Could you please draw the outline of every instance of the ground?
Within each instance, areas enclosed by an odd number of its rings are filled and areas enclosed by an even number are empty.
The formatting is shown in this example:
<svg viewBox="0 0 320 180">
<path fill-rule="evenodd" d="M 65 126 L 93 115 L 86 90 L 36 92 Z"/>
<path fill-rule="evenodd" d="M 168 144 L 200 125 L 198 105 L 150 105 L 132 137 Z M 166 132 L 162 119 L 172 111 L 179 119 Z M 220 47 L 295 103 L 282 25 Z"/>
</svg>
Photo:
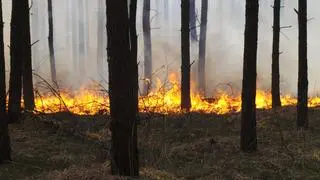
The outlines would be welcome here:
<svg viewBox="0 0 320 180">
<path fill-rule="evenodd" d="M 141 171 L 141 179 L 320 179 L 320 109 L 310 109 L 310 130 L 303 132 L 297 132 L 295 125 L 295 107 L 287 107 L 275 112 L 268 110 L 259 111 L 257 115 L 258 152 L 251 154 L 244 154 L 239 150 L 240 118 L 239 114 L 233 114 L 220 116 L 197 113 L 193 113 L 186 115 L 171 115 L 165 116 L 157 114 L 142 114 L 139 129 L 139 140 Z M 61 180 L 112 179 L 109 173 L 110 163 L 106 160 L 109 156 L 108 152 L 109 148 L 110 134 L 108 127 L 109 118 L 105 116 L 76 116 L 69 113 L 59 113 L 50 115 L 26 116 L 23 124 L 10 126 L 10 133 L 12 137 L 13 163 L 0 166 L 0 179 L 48 179 Z"/>
</svg>

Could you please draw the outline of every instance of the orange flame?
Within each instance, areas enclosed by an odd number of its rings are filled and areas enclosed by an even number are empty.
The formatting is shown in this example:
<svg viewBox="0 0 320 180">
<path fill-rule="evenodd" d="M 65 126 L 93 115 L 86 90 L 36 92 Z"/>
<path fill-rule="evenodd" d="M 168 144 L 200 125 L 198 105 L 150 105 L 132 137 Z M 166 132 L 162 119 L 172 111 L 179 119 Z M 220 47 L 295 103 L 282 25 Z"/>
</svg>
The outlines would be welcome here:
<svg viewBox="0 0 320 180">
<path fill-rule="evenodd" d="M 67 91 L 60 92 L 59 96 L 47 94 L 37 97 L 35 101 L 37 112 L 48 113 L 52 113 L 64 111 L 69 111 L 76 114 L 83 115 L 91 115 L 104 112 L 109 112 L 109 99 L 107 95 L 103 93 L 99 93 L 96 91 L 83 88 L 73 94 Z M 156 79 L 156 86 L 153 91 L 151 91 L 149 95 L 139 97 L 139 108 L 140 112 L 153 112 L 165 114 L 174 113 L 180 113 L 180 92 L 181 92 L 178 79 L 175 74 L 170 74 L 169 79 L 170 87 L 164 86 L 160 79 Z M 233 96 L 223 91 L 218 91 L 218 95 L 211 101 L 205 99 L 204 97 L 192 90 L 191 91 L 191 102 L 192 106 L 191 111 L 196 112 L 222 114 L 233 112 L 239 112 L 241 109 L 241 95 Z M 256 100 L 256 107 L 260 109 L 271 109 L 272 101 L 271 93 L 257 89 Z M 281 96 L 281 101 L 283 106 L 296 105 L 297 99 L 291 96 Z M 314 97 L 309 100 L 308 106 L 313 107 L 320 106 L 320 97 Z M 195 87 L 192 82 L 192 87 Z"/>
</svg>

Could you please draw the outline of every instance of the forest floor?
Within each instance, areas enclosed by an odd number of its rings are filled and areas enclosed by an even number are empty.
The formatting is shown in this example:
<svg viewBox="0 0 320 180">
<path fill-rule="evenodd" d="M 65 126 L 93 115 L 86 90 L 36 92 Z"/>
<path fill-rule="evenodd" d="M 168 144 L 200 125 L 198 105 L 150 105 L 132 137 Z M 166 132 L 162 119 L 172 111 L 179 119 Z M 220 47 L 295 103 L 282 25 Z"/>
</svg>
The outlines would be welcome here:
<svg viewBox="0 0 320 180">
<path fill-rule="evenodd" d="M 303 132 L 297 132 L 295 125 L 296 113 L 294 107 L 287 107 L 275 112 L 268 110 L 262 110 L 257 112 L 258 152 L 251 154 L 245 154 L 239 150 L 240 114 L 225 115 L 221 116 L 196 113 L 185 115 L 170 115 L 166 116 L 151 114 L 141 114 L 141 122 L 139 126 L 139 143 L 141 171 L 141 179 L 320 179 L 320 109 L 310 109 L 310 130 Z M 109 118 L 104 116 L 77 116 L 67 113 L 59 113 L 48 115 L 39 115 L 25 118 L 23 124 L 9 126 L 12 139 L 13 163 L 0 166 L 0 179 L 30 179 L 77 180 L 95 179 L 99 180 L 112 179 L 109 174 L 111 162 L 104 160 L 109 157 L 108 152 L 110 148 L 110 132 L 108 128 Z"/>
</svg>

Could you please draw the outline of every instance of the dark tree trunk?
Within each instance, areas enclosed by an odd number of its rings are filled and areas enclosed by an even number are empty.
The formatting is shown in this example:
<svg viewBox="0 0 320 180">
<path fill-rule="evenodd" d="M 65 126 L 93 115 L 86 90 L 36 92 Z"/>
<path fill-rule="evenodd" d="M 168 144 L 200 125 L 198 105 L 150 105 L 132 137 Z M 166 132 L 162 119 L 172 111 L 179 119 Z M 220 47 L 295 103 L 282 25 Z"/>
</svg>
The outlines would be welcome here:
<svg viewBox="0 0 320 180">
<path fill-rule="evenodd" d="M 195 0 L 189 0 L 190 4 L 190 8 L 189 6 L 190 12 L 190 31 L 191 41 L 194 42 L 198 40 L 197 33 L 197 24 L 196 26 L 197 19 L 196 12 L 195 8 L 196 10 Z"/>
<path fill-rule="evenodd" d="M 32 60 L 31 44 L 30 29 L 30 19 L 29 8 L 29 4 L 28 0 L 24 0 L 19 3 L 23 4 L 21 11 L 22 11 L 22 16 L 19 22 L 20 22 L 22 26 L 19 33 L 23 34 L 22 35 L 21 47 L 20 52 L 22 56 L 20 57 L 23 58 L 22 63 L 23 66 L 22 71 L 23 92 L 24 108 L 28 111 L 33 111 L 35 106 L 34 99 L 33 83 Z"/>
<path fill-rule="evenodd" d="M 21 106 L 21 100 L 22 78 L 22 61 L 24 60 L 21 52 L 22 48 L 22 42 L 23 36 L 22 25 L 21 21 L 23 17 L 22 10 L 26 1 L 17 0 L 13 0 L 12 3 L 11 24 L 10 41 L 10 69 L 9 92 L 8 112 L 9 118 L 9 123 L 20 122 Z"/>
<path fill-rule="evenodd" d="M 150 19 L 150 12 L 151 8 L 150 4 L 150 0 L 144 0 L 143 3 L 143 26 L 144 46 L 144 78 L 145 78 L 143 90 L 143 94 L 146 95 L 149 93 L 150 88 L 150 84 L 152 77 L 152 47 L 151 38 Z"/>
<path fill-rule="evenodd" d="M 54 45 L 53 40 L 54 42 L 53 35 L 53 19 L 52 4 L 52 0 L 48 0 L 48 19 L 49 31 L 48 42 L 50 58 L 50 65 L 51 75 L 51 79 L 53 83 L 57 83 L 56 70 L 55 56 L 54 51 Z"/>
<path fill-rule="evenodd" d="M 272 108 L 276 108 L 281 106 L 280 93 L 280 81 L 279 62 L 279 54 L 280 34 L 280 18 L 281 0 L 274 0 L 274 11 L 273 30 L 273 42 L 272 61 Z"/>
<path fill-rule="evenodd" d="M 10 139 L 8 129 L 8 125 L 6 113 L 6 92 L 5 71 L 5 59 L 4 52 L 3 31 L 3 24 L 2 1 L 0 0 L 0 22 L 1 20 L 0 29 L 0 164 L 4 163 L 6 161 L 11 161 L 11 150 Z"/>
<path fill-rule="evenodd" d="M 201 22 L 200 31 L 199 50 L 199 55 L 198 74 L 198 88 L 200 94 L 205 95 L 206 85 L 205 68 L 206 44 L 207 26 L 207 18 L 208 4 L 208 0 L 202 0 L 201 13 Z"/>
<path fill-rule="evenodd" d="M 139 167 L 137 143 L 137 127 L 138 105 L 138 79 L 137 56 L 137 38 L 135 26 L 136 26 L 136 0 L 130 0 L 130 12 L 128 15 L 128 6 L 127 1 L 120 1 L 106 0 L 107 10 L 108 61 L 109 73 L 110 112 L 112 119 L 111 132 L 112 130 L 112 153 L 111 170 L 113 175 L 132 176 L 139 176 Z"/>
<path fill-rule="evenodd" d="M 190 8 L 190 4 L 189 0 L 181 0 L 181 52 L 182 59 L 181 66 L 181 109 L 185 111 L 189 111 L 191 107 L 190 88 L 190 38 L 189 34 L 190 30 L 189 25 L 190 16 L 189 12 Z"/>
<path fill-rule="evenodd" d="M 83 80 L 83 76 L 84 78 L 86 73 L 85 70 L 85 63 L 86 47 L 85 42 L 86 44 L 85 38 L 86 40 L 85 29 L 85 15 L 84 0 L 81 0 L 77 3 L 79 3 L 78 18 L 79 16 L 79 37 L 78 35 L 79 41 L 79 71 L 81 75 L 80 80 L 81 81 Z"/>
<path fill-rule="evenodd" d="M 307 69 L 308 71 L 307 60 L 307 0 L 299 0 L 298 20 L 299 22 L 299 50 L 298 81 L 298 93 L 297 114 L 297 125 L 298 129 L 302 128 L 307 129 L 308 127 L 308 106 L 307 108 L 308 100 L 308 74 Z"/>
<path fill-rule="evenodd" d="M 257 49 L 258 27 L 258 20 L 259 4 L 259 0 L 246 0 L 246 16 L 245 27 L 244 50 L 243 77 L 242 86 L 242 97 L 241 120 L 241 150 L 245 152 L 252 152 L 257 150 L 257 145 L 256 122 L 256 107 L 255 103 L 256 93 L 257 56 Z"/>
<path fill-rule="evenodd" d="M 104 73 L 104 62 L 103 64 L 104 58 L 104 53 L 105 49 L 104 46 L 104 34 L 105 20 L 104 6 L 103 0 L 98 0 L 98 11 L 97 16 L 98 21 L 97 34 L 97 67 L 98 75 L 99 77 L 103 77 Z"/>
</svg>

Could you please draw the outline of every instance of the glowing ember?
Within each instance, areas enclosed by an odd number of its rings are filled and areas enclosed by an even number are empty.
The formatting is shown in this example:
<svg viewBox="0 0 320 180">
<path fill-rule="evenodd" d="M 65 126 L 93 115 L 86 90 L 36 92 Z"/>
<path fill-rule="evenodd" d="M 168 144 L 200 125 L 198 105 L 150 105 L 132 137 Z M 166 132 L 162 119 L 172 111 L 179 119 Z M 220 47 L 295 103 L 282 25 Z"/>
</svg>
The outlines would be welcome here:
<svg viewBox="0 0 320 180">
<path fill-rule="evenodd" d="M 104 93 L 100 93 L 97 91 L 85 89 L 82 89 L 74 93 L 70 93 L 66 91 L 60 92 L 60 96 L 49 94 L 38 96 L 35 101 L 36 105 L 36 112 L 51 113 L 65 111 L 69 111 L 76 114 L 83 115 L 87 114 L 91 115 L 105 112 L 109 112 L 109 97 Z M 156 82 L 156 88 L 147 96 L 143 97 L 139 97 L 139 108 L 140 112 L 153 112 L 166 114 L 173 113 L 180 113 L 180 88 L 178 79 L 173 73 L 169 77 L 169 83 L 171 87 L 167 88 L 163 85 L 159 79 Z M 239 112 L 241 109 L 241 95 L 232 96 L 225 92 L 219 90 L 217 97 L 213 98 L 211 101 L 207 100 L 199 94 L 191 90 L 191 96 L 192 106 L 191 111 L 196 112 L 223 114 L 234 112 Z M 256 97 L 256 107 L 260 109 L 270 109 L 272 103 L 271 93 L 259 90 L 258 89 Z M 283 106 L 295 105 L 297 101 L 294 97 L 288 96 L 282 96 L 281 101 Z M 315 97 L 309 99 L 309 107 L 313 107 L 320 106 L 320 97 Z"/>
</svg>

